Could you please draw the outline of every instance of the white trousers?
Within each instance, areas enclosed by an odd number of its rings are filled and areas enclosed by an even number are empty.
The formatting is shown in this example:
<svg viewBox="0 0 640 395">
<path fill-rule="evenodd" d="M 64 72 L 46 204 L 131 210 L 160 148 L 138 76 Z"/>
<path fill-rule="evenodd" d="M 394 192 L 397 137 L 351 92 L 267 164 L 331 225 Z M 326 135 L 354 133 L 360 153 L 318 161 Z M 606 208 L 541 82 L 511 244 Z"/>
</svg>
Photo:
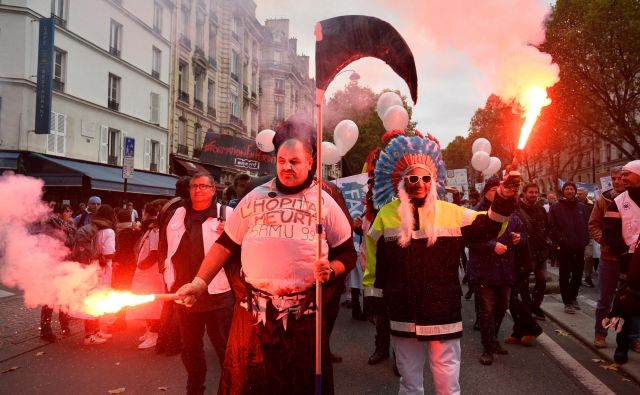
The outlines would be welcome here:
<svg viewBox="0 0 640 395">
<path fill-rule="evenodd" d="M 391 335 L 391 342 L 395 353 L 397 367 L 401 375 L 399 395 L 424 395 L 424 365 L 428 356 L 436 394 L 441 395 L 449 395 L 460 394 L 459 378 L 461 355 L 460 338 L 440 341 L 419 341 L 415 338 L 406 338 Z"/>
</svg>

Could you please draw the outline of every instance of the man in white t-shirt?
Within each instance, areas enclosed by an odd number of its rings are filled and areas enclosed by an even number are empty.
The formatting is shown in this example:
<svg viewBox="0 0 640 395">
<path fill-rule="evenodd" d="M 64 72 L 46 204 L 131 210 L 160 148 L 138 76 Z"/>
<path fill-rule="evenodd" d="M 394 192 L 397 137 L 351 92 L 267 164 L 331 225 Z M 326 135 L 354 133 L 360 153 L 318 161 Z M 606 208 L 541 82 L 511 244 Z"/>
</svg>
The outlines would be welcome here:
<svg viewBox="0 0 640 395">
<path fill-rule="evenodd" d="M 323 282 L 338 281 L 354 267 L 356 259 L 350 222 L 334 199 L 326 192 L 322 191 L 322 256 L 316 261 L 317 232 L 316 211 L 318 187 L 314 179 L 314 147 L 315 133 L 311 125 L 286 122 L 277 131 L 274 142 L 277 152 L 277 178 L 257 187 L 241 200 L 227 221 L 224 232 L 208 253 L 195 279 L 178 290 L 178 294 L 185 296 L 185 303 L 189 304 L 202 293 L 207 282 L 218 272 L 233 253 L 241 252 L 241 277 L 246 288 L 236 307 L 218 394 L 248 393 L 257 388 L 268 388 L 269 393 L 314 393 L 315 279 Z M 323 329 L 322 340 L 322 389 L 325 394 L 333 394 L 333 378 L 326 333 Z"/>
</svg>

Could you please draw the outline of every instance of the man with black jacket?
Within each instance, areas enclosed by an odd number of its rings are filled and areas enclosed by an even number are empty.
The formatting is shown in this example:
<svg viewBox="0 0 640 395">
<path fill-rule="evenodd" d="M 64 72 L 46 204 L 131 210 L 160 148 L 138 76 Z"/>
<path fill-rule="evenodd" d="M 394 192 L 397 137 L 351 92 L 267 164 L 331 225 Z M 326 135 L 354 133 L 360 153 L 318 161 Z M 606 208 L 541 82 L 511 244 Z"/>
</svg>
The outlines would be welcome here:
<svg viewBox="0 0 640 395">
<path fill-rule="evenodd" d="M 585 205 L 576 199 L 577 189 L 575 183 L 568 181 L 562 187 L 563 198 L 551 207 L 549 213 L 550 236 L 558 246 L 559 278 L 562 299 L 565 306 L 565 313 L 570 314 L 575 314 L 576 310 L 580 308 L 577 302 L 577 298 L 582 278 L 584 267 L 584 256 L 585 248 L 589 241 L 587 226 L 590 213 Z"/>
<path fill-rule="evenodd" d="M 539 190 L 537 184 L 533 183 L 528 183 L 523 188 L 524 199 L 520 200 L 519 208 L 516 212 L 523 222 L 525 226 L 528 237 L 528 247 L 523 254 L 518 255 L 516 259 L 527 260 L 518 265 L 526 269 L 525 280 L 520 290 L 522 299 L 524 303 L 528 304 L 531 312 L 536 319 L 545 320 L 545 316 L 540 307 L 543 299 L 546 287 L 546 261 L 549 256 L 549 231 L 548 216 L 545 209 L 537 203 Z M 530 271 L 533 271 L 535 278 L 535 284 L 533 293 L 530 297 L 528 278 Z"/>
</svg>

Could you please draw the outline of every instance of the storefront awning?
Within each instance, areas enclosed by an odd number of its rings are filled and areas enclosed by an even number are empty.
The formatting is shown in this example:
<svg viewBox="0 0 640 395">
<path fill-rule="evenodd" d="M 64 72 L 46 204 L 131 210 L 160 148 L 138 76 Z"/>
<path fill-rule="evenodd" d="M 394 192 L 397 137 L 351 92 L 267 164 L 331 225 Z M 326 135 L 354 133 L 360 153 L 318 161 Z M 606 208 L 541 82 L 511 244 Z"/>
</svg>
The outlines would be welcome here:
<svg viewBox="0 0 640 395">
<path fill-rule="evenodd" d="M 17 170 L 18 159 L 21 153 L 17 152 L 5 151 L 0 151 L 0 170 Z"/>
<path fill-rule="evenodd" d="M 201 172 L 210 173 L 210 170 L 206 168 L 202 165 L 201 164 L 185 160 L 175 158 L 174 160 L 182 167 L 183 167 L 187 174 L 191 176 L 197 173 L 203 173 Z"/>
<path fill-rule="evenodd" d="M 46 162 L 36 167 L 44 171 L 31 171 L 28 175 L 44 179 L 46 186 L 82 186 L 82 176 L 87 176 L 90 180 L 91 189 L 115 191 L 122 192 L 124 187 L 124 181 L 122 177 L 122 168 L 120 167 L 49 156 L 30 152 L 31 157 L 37 161 Z M 167 196 L 174 196 L 176 177 L 168 175 L 144 171 L 136 169 L 132 177 L 128 181 L 127 191 L 133 193 Z"/>
</svg>

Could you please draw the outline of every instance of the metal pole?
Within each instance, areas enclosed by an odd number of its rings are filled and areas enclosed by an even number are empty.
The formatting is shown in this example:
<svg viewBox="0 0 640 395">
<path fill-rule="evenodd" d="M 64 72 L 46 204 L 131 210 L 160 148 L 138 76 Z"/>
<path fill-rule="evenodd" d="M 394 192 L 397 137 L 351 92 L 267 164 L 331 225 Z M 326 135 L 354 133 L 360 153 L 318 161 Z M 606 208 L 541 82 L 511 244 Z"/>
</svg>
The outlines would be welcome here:
<svg viewBox="0 0 640 395">
<path fill-rule="evenodd" d="M 322 247 L 322 236 L 323 230 L 321 221 L 322 217 L 322 185 L 323 181 L 322 172 L 322 110 L 324 94 L 323 90 L 316 89 L 317 128 L 316 135 L 316 144 L 317 150 L 316 155 L 317 161 L 316 165 L 317 183 L 318 192 L 317 196 L 316 219 L 317 226 L 316 235 L 317 239 L 316 260 L 321 259 Z M 322 284 L 317 278 L 315 283 L 316 289 L 316 340 L 315 349 L 316 355 L 315 368 L 315 394 L 320 395 L 322 392 L 322 359 L 321 355 L 322 347 Z"/>
</svg>

